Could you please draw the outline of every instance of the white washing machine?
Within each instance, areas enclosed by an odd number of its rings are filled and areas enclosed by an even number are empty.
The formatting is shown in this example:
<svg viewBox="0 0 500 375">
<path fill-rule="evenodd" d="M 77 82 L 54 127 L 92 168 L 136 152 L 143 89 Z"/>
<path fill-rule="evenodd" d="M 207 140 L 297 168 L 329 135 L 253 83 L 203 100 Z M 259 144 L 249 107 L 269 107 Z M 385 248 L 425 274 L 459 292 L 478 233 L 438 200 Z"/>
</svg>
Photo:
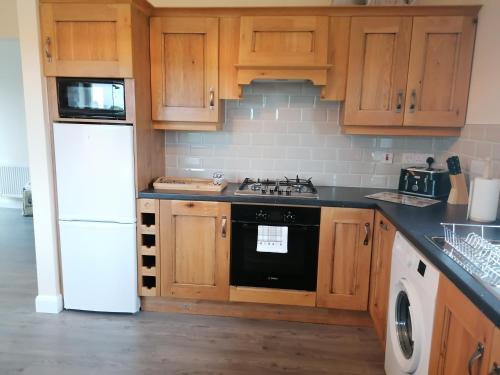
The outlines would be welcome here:
<svg viewBox="0 0 500 375">
<path fill-rule="evenodd" d="M 388 375 L 427 375 L 428 371 L 436 297 L 439 280 L 439 271 L 397 231 L 393 248 L 392 259 L 389 298 L 385 363 L 385 370 Z"/>
</svg>

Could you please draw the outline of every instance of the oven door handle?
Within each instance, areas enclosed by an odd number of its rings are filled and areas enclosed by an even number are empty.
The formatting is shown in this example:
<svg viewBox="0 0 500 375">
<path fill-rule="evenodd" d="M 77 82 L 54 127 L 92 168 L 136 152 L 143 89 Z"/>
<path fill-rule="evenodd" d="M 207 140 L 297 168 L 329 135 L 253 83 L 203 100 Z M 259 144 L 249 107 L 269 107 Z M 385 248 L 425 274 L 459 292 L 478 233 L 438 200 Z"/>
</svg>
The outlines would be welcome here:
<svg viewBox="0 0 500 375">
<path fill-rule="evenodd" d="M 237 224 L 241 225 L 245 227 L 252 226 L 272 226 L 281 227 L 302 228 L 315 228 L 319 227 L 319 224 L 301 224 L 279 223 L 271 222 L 273 223 L 263 222 L 248 221 L 240 220 L 232 220 L 232 225 Z"/>
</svg>

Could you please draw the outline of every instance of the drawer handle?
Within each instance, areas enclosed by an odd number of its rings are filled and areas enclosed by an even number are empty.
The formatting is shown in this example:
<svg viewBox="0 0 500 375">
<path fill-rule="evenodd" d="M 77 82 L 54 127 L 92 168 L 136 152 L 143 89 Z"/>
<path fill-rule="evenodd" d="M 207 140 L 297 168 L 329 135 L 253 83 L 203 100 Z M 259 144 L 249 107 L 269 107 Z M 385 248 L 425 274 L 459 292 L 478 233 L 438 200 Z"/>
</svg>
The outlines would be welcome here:
<svg viewBox="0 0 500 375">
<path fill-rule="evenodd" d="M 417 94 L 415 89 L 413 89 L 411 93 L 411 96 L 409 110 L 410 113 L 414 113 L 416 108 L 416 98 Z"/>
<path fill-rule="evenodd" d="M 46 57 L 49 63 L 53 62 L 52 61 L 52 55 L 50 51 L 51 44 L 51 40 L 50 37 L 47 37 L 44 44 L 44 48 Z"/>
<path fill-rule="evenodd" d="M 365 238 L 363 243 L 365 247 L 366 246 L 367 246 L 369 242 L 370 225 L 369 223 L 365 223 L 364 228 L 365 234 Z"/>
<path fill-rule="evenodd" d="M 214 102 L 214 89 L 212 88 L 210 88 L 209 95 L 209 108 L 210 110 L 214 110 L 215 107 Z"/>
<path fill-rule="evenodd" d="M 395 112 L 397 113 L 401 113 L 402 107 L 403 95 L 403 91 L 401 90 L 399 90 L 397 94 L 397 101 L 396 108 Z"/>
<path fill-rule="evenodd" d="M 227 218 L 226 216 L 222 216 L 221 225 L 221 236 L 222 238 L 226 238 L 227 230 Z"/>
<path fill-rule="evenodd" d="M 382 229 L 387 231 L 388 229 L 388 225 L 386 224 L 382 221 L 380 221 L 379 226 L 380 224 L 380 228 L 382 228 Z"/>
<path fill-rule="evenodd" d="M 472 372 L 472 367 L 474 363 L 475 362 L 479 360 L 484 354 L 484 346 L 482 343 L 478 343 L 475 351 L 469 359 L 468 362 L 468 373 L 469 375 L 473 375 Z"/>
</svg>

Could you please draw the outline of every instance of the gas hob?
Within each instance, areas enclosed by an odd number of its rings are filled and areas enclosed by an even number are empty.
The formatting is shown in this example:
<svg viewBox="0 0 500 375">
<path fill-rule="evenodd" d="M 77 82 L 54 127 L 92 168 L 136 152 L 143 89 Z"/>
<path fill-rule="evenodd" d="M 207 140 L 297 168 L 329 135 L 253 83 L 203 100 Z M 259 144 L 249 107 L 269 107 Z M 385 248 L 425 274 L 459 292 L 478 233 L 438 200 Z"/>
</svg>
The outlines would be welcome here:
<svg viewBox="0 0 500 375">
<path fill-rule="evenodd" d="M 264 196 L 274 197 L 278 196 L 283 198 L 290 197 L 310 198 L 314 199 L 318 199 L 318 193 L 310 178 L 308 179 L 302 179 L 297 176 L 296 178 L 292 178 L 290 179 L 286 177 L 282 180 L 278 179 L 260 179 L 254 180 L 246 177 L 234 195 L 261 196 L 266 197 Z"/>
</svg>

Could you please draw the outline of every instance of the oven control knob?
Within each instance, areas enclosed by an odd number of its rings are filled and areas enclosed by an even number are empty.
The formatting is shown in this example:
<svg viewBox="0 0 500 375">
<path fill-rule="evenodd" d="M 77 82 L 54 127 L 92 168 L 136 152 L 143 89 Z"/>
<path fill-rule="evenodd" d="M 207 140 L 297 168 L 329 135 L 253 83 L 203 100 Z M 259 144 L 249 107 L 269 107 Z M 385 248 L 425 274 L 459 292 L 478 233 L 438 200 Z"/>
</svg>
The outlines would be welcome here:
<svg viewBox="0 0 500 375">
<path fill-rule="evenodd" d="M 258 210 L 260 211 L 257 211 L 255 216 L 256 218 L 256 220 L 265 221 L 267 221 L 269 217 L 269 214 L 266 212 L 262 210 Z"/>
<path fill-rule="evenodd" d="M 418 184 L 414 184 L 413 186 L 412 184 L 412 188 L 411 186 L 412 191 L 417 192 L 419 189 Z"/>
<path fill-rule="evenodd" d="M 290 211 L 287 211 L 283 216 L 283 221 L 286 223 L 294 223 L 296 219 L 296 215 Z"/>
</svg>

